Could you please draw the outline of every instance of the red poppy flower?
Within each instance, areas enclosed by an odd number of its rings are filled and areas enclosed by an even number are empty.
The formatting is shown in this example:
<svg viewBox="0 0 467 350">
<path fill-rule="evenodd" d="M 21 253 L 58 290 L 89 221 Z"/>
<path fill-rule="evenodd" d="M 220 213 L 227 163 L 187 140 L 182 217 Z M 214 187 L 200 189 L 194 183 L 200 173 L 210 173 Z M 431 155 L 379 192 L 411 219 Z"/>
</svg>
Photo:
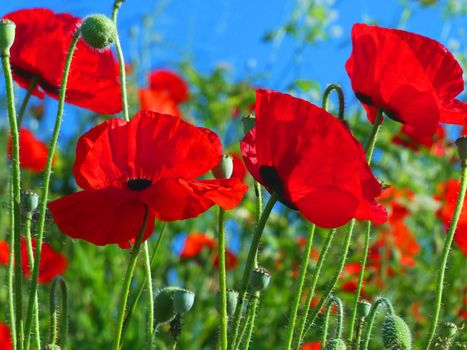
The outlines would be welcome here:
<svg viewBox="0 0 467 350">
<path fill-rule="evenodd" d="M 406 188 L 399 189 L 393 186 L 390 186 L 384 190 L 379 198 L 380 202 L 388 209 L 389 213 L 389 223 L 399 222 L 405 219 L 410 213 L 410 212 L 407 206 L 409 202 L 413 199 L 414 193 L 410 190 Z"/>
<path fill-rule="evenodd" d="M 444 142 L 445 134 L 446 134 L 444 128 L 440 125 L 437 126 L 435 135 L 427 135 L 419 132 L 419 130 L 406 124 L 401 127 L 399 135 L 395 135 L 392 139 L 393 143 L 409 148 L 415 151 L 417 151 L 422 147 L 430 150 L 433 155 L 440 156 L 444 155 L 446 147 Z"/>
<path fill-rule="evenodd" d="M 45 169 L 47 161 L 48 153 L 48 148 L 46 144 L 36 138 L 32 132 L 24 128 L 21 128 L 20 133 L 20 163 L 21 167 L 29 170 L 36 173 L 41 172 Z M 12 145 L 11 138 L 10 135 L 8 146 L 8 154 L 11 160 Z M 54 164 L 56 158 L 54 157 Z"/>
<path fill-rule="evenodd" d="M 450 123 L 464 125 L 467 121 L 467 104 L 454 98 L 463 91 L 464 85 L 461 67 L 450 52 L 439 43 L 426 37 L 400 30 L 389 29 L 361 24 L 354 24 L 352 31 L 353 51 L 346 65 L 347 72 L 350 77 L 353 89 L 367 111 L 370 121 L 374 122 L 378 107 L 382 108 L 387 116 L 415 128 L 418 134 L 433 135 L 439 122 Z"/>
<path fill-rule="evenodd" d="M 156 91 L 149 89 L 139 89 L 138 92 L 140 101 L 140 105 L 141 109 L 146 110 L 150 110 L 156 112 L 177 116 L 181 115 L 180 111 L 177 105 L 173 99 L 166 93 L 162 91 Z"/>
<path fill-rule="evenodd" d="M 5 324 L 1 322 L 0 323 L 0 349 L 5 350 L 12 350 L 13 348 L 11 335 L 9 327 Z"/>
<path fill-rule="evenodd" d="M 193 126 L 176 117 L 142 110 L 129 122 L 117 118 L 111 119 L 93 128 L 80 137 L 77 146 L 76 158 L 73 170 L 77 184 L 85 190 L 75 193 L 49 203 L 49 208 L 60 230 L 69 236 L 86 240 L 97 245 L 116 243 L 127 246 L 129 241 L 135 238 L 141 227 L 146 207 L 148 208 L 149 216 L 145 239 L 152 233 L 155 218 L 166 221 L 181 220 L 198 216 L 216 203 L 225 209 L 233 209 L 241 200 L 248 187 L 236 179 L 196 180 L 219 163 L 222 156 L 222 147 L 218 136 L 208 129 Z"/>
<path fill-rule="evenodd" d="M 241 157 L 235 153 L 233 152 L 229 152 L 228 154 L 232 157 L 233 165 L 233 171 L 231 177 L 232 178 L 236 178 L 243 182 L 245 180 L 246 174 L 246 169 L 243 161 Z"/>
<path fill-rule="evenodd" d="M 10 252 L 9 251 L 9 246 L 7 242 L 5 241 L 0 241 L 0 265 L 8 265 Z"/>
<path fill-rule="evenodd" d="M 256 104 L 256 126 L 244 138 L 240 144 L 246 167 L 253 177 L 267 188 L 269 192 L 276 192 L 282 203 L 301 212 L 304 217 L 321 227 L 337 227 L 343 225 L 353 218 L 375 221 L 381 223 L 386 222 L 386 211 L 373 199 L 381 194 L 381 187 L 368 166 L 362 146 L 351 134 L 343 123 L 319 107 L 300 99 L 273 91 L 258 90 Z"/>
<path fill-rule="evenodd" d="M 176 73 L 169 70 L 163 69 L 152 71 L 149 77 L 149 88 L 154 91 L 162 91 L 166 93 L 177 105 L 184 102 L 188 99 L 189 95 L 188 87 L 185 81 Z"/>
<path fill-rule="evenodd" d="M 437 196 L 434 197 L 441 202 L 441 206 L 437 213 L 437 215 L 443 223 L 447 231 L 448 229 L 454 213 L 460 188 L 460 184 L 458 180 L 451 179 L 438 186 Z M 454 240 L 461 251 L 467 256 L 467 206 L 464 201 L 464 204 L 458 223 L 454 238 Z"/>
<path fill-rule="evenodd" d="M 16 35 L 14 43 L 10 51 L 13 76 L 16 82 L 22 87 L 27 89 L 34 77 L 39 80 L 33 94 L 41 98 L 46 94 L 58 100 L 59 89 L 67 54 L 73 35 L 81 21 L 81 19 L 68 14 L 56 14 L 50 10 L 38 8 L 19 10 L 3 16 L 16 24 Z M 115 63 L 116 59 L 110 50 L 96 50 L 88 46 L 81 38 L 74 54 L 67 86 L 66 98 L 67 102 L 93 111 L 97 113 L 113 114 L 122 111 L 121 94 L 118 70 Z"/>
<path fill-rule="evenodd" d="M 49 244 L 44 242 L 42 245 L 38 283 L 45 284 L 51 282 L 55 277 L 64 273 L 68 265 L 68 261 L 66 257 L 53 249 Z M 31 270 L 30 272 L 29 260 L 26 241 L 24 236 L 21 241 L 21 247 L 22 269 L 24 275 L 30 276 Z M 7 258 L 2 260 L 1 256 L 9 251 L 9 246 L 5 241 L 0 241 L 0 264 L 8 265 L 9 259 L 9 254 L 4 256 Z M 34 254 L 36 247 L 36 240 L 34 238 L 32 242 Z"/>
<path fill-rule="evenodd" d="M 321 343 L 319 342 L 307 342 L 309 343 L 305 343 L 301 348 L 301 350 L 320 350 L 321 348 Z"/>
</svg>

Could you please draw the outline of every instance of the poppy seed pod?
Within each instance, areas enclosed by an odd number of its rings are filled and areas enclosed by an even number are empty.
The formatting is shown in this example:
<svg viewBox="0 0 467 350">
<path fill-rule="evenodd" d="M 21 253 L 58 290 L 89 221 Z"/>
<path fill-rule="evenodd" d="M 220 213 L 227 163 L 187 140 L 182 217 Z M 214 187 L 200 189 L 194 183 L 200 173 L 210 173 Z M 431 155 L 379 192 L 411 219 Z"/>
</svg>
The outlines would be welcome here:
<svg viewBox="0 0 467 350">
<path fill-rule="evenodd" d="M 455 336 L 458 330 L 458 328 L 456 325 L 456 324 L 450 322 L 446 322 L 440 325 L 439 334 L 441 337 L 451 339 Z"/>
<path fill-rule="evenodd" d="M 229 288 L 226 292 L 227 315 L 230 316 L 234 315 L 237 306 L 238 298 L 239 293 L 235 290 Z M 216 295 L 216 304 L 218 311 L 220 308 L 220 296 L 219 291 Z"/>
<path fill-rule="evenodd" d="M 357 307 L 357 314 L 359 318 L 363 318 L 368 316 L 369 313 L 371 308 L 371 304 L 369 302 L 365 300 L 362 300 L 358 302 Z"/>
<path fill-rule="evenodd" d="M 328 341 L 325 347 L 324 346 L 324 350 L 346 350 L 346 346 L 345 342 L 341 339 L 333 339 L 329 341 Z"/>
<path fill-rule="evenodd" d="M 180 288 L 174 287 L 166 287 L 159 292 L 156 296 L 154 300 L 154 315 L 155 321 L 159 324 L 161 324 L 169 322 L 175 318 L 176 314 L 174 307 L 174 301 L 173 297 L 175 292 L 180 290 Z"/>
<path fill-rule="evenodd" d="M 389 350 L 411 350 L 411 343 L 412 339 L 410 330 L 409 328 L 403 319 L 396 315 L 388 315 L 384 320 L 382 324 L 382 334 L 383 338 L 384 348 Z"/>
<path fill-rule="evenodd" d="M 92 47 L 98 49 L 103 49 L 109 46 L 115 42 L 116 36 L 116 30 L 114 22 L 106 16 L 98 14 L 87 16 L 81 26 L 81 34 L 83 39 Z"/>
<path fill-rule="evenodd" d="M 221 160 L 219 164 L 217 166 L 212 169 L 212 173 L 216 179 L 223 179 L 230 178 L 233 172 L 233 160 L 231 156 L 227 155 L 223 155 Z"/>
<path fill-rule="evenodd" d="M 258 267 L 253 270 L 250 275 L 248 290 L 252 293 L 260 292 L 267 288 L 269 284 L 271 279 L 271 275 L 268 270 L 262 267 Z"/>
<path fill-rule="evenodd" d="M 467 166 L 467 137 L 465 136 L 459 138 L 455 141 L 458 151 L 459 157 L 461 161 L 462 166 Z"/>
<path fill-rule="evenodd" d="M 39 197 L 37 193 L 32 192 L 28 191 L 26 191 L 22 193 L 21 203 L 25 212 L 28 213 L 32 213 L 37 209 L 38 205 L 38 201 Z"/>
<path fill-rule="evenodd" d="M 178 314 L 183 314 L 189 311 L 192 307 L 194 303 L 195 295 L 195 293 L 185 289 L 175 290 L 173 297 L 174 308 L 175 312 L 180 313 Z"/>
<path fill-rule="evenodd" d="M 9 52 L 9 50 L 13 44 L 15 39 L 15 32 L 16 26 L 14 22 L 10 20 L 6 19 L 1 19 L 0 22 L 0 48 L 2 55 Z"/>
</svg>

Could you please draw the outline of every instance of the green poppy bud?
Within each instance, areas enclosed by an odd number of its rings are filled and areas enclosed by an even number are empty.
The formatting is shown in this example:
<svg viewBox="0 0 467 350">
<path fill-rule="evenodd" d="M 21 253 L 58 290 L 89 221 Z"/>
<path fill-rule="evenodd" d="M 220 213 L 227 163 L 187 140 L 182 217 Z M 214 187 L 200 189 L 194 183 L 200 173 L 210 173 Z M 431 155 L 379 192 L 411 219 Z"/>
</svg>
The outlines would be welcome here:
<svg viewBox="0 0 467 350">
<path fill-rule="evenodd" d="M 345 342 L 341 339 L 333 339 L 329 341 L 328 341 L 326 345 L 323 350 L 346 350 L 346 346 Z"/>
<path fill-rule="evenodd" d="M 103 49 L 109 46 L 115 42 L 116 36 L 116 28 L 114 22 L 110 19 L 104 15 L 98 14 L 87 16 L 81 26 L 81 35 L 84 40 L 88 44 L 92 47 L 98 49 Z"/>
<path fill-rule="evenodd" d="M 188 312 L 192 307 L 194 303 L 195 295 L 194 293 L 188 290 L 182 289 L 181 289 L 174 292 L 173 299 L 174 305 L 174 309 L 177 313 L 182 314 Z"/>
<path fill-rule="evenodd" d="M 465 167 L 467 166 L 467 136 L 464 136 L 459 138 L 455 141 L 458 151 L 459 157 L 461 161 L 462 166 Z"/>
<path fill-rule="evenodd" d="M 444 338 L 447 338 L 452 339 L 456 334 L 458 330 L 458 328 L 456 325 L 456 324 L 450 322 L 446 322 L 442 324 L 441 323 L 439 330 L 439 335 Z"/>
<path fill-rule="evenodd" d="M 241 120 L 243 125 L 243 130 L 246 135 L 250 130 L 254 128 L 256 123 L 256 118 L 253 114 L 249 114 L 251 115 L 244 117 L 243 116 Z"/>
<path fill-rule="evenodd" d="M 234 315 L 237 305 L 239 293 L 235 290 L 229 288 L 226 292 L 227 315 L 230 316 Z M 220 296 L 219 291 L 216 295 L 216 304 L 218 311 L 220 308 Z"/>
<path fill-rule="evenodd" d="M 212 169 L 212 173 L 216 179 L 223 179 L 230 178 L 233 172 L 233 160 L 231 156 L 227 155 L 223 155 L 221 160 L 219 164 L 217 166 Z"/>
<path fill-rule="evenodd" d="M 390 350 L 410 350 L 412 340 L 411 333 L 409 328 L 403 319 L 396 315 L 390 315 L 384 318 L 382 325 L 382 334 L 383 338 L 384 348 Z"/>
<path fill-rule="evenodd" d="M 21 203 L 23 207 L 23 210 L 27 213 L 32 213 L 37 209 L 38 205 L 38 201 L 39 197 L 38 194 L 30 191 L 26 191 L 21 194 Z"/>
<path fill-rule="evenodd" d="M 369 313 L 371 308 L 371 304 L 369 302 L 365 300 L 362 300 L 358 302 L 357 307 L 357 314 L 359 318 L 363 318 L 368 316 Z"/>
<path fill-rule="evenodd" d="M 260 292 L 267 288 L 267 287 L 270 282 L 271 278 L 271 274 L 266 269 L 262 267 L 257 267 L 259 268 L 256 268 L 252 271 L 250 276 L 248 289 L 252 293 Z"/>
<path fill-rule="evenodd" d="M 159 292 L 156 296 L 154 300 L 154 315 L 155 321 L 159 324 L 161 324 L 169 322 L 175 318 L 176 314 L 173 297 L 176 290 L 177 292 L 181 288 L 173 287 L 166 287 Z"/>
<path fill-rule="evenodd" d="M 3 56 L 5 53 L 9 53 L 9 51 L 14 42 L 15 36 L 15 30 L 16 26 L 15 23 L 10 20 L 6 19 L 0 19 L 0 49 Z"/>
</svg>

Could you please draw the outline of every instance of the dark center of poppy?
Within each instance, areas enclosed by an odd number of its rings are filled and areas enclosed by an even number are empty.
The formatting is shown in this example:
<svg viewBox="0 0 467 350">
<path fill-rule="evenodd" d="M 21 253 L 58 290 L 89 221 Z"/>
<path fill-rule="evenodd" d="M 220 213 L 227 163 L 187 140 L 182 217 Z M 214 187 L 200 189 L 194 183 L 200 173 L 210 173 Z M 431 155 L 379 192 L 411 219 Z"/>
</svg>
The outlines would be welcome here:
<svg viewBox="0 0 467 350">
<path fill-rule="evenodd" d="M 130 190 L 137 191 L 141 191 L 149 187 L 152 183 L 150 179 L 138 178 L 134 179 L 130 179 L 127 181 L 127 185 Z"/>
<path fill-rule="evenodd" d="M 271 191 L 276 193 L 279 197 L 279 201 L 291 209 L 298 210 L 298 208 L 291 202 L 285 198 L 285 192 L 283 183 L 279 176 L 278 171 L 274 167 L 268 166 L 261 166 L 259 170 L 260 175 L 263 182 L 268 188 Z"/>
<path fill-rule="evenodd" d="M 39 85 L 43 90 L 49 92 L 49 93 L 58 94 L 60 89 L 59 88 L 59 87 L 53 85 L 47 81 L 43 78 L 24 69 L 20 68 L 16 66 L 12 66 L 12 69 L 14 73 L 28 80 L 35 80 L 35 84 Z"/>
<path fill-rule="evenodd" d="M 374 106 L 374 104 L 371 98 L 372 97 L 367 96 L 358 92 L 354 95 L 356 95 L 357 99 L 361 101 L 363 103 L 370 106 Z"/>
</svg>

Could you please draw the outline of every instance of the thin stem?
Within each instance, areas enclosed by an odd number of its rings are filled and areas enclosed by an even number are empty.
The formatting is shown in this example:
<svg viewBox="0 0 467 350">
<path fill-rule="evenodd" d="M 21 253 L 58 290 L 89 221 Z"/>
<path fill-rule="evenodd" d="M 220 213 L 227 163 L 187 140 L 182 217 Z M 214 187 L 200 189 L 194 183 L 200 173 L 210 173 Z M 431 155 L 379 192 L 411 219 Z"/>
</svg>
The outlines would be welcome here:
<svg viewBox="0 0 467 350">
<path fill-rule="evenodd" d="M 225 210 L 219 207 L 218 224 L 218 256 L 219 264 L 218 268 L 219 282 L 220 308 L 220 318 L 221 316 L 220 325 L 220 346 L 221 350 L 227 350 L 227 323 L 226 286 L 225 254 L 225 229 L 224 225 L 225 215 Z"/>
<path fill-rule="evenodd" d="M 120 76 L 121 92 L 122 98 L 123 116 L 126 121 L 130 120 L 129 116 L 128 107 L 127 93 L 126 84 L 126 75 L 124 57 L 121 46 L 118 33 L 117 26 L 117 18 L 118 12 L 124 0 L 117 0 L 114 2 L 114 6 L 112 14 L 112 19 L 115 24 L 115 29 L 116 33 L 115 40 L 115 45 L 117 53 L 118 60 L 119 62 Z"/>
<path fill-rule="evenodd" d="M 394 315 L 394 310 L 392 305 L 388 299 L 384 298 L 380 298 L 373 304 L 371 308 L 367 318 L 366 319 L 368 320 L 365 331 L 365 336 L 362 350 L 367 350 L 371 335 L 372 329 L 377 311 L 380 305 L 384 304 L 386 307 L 387 311 L 390 315 Z"/>
<path fill-rule="evenodd" d="M 383 113 L 382 109 L 378 109 L 378 111 L 376 117 L 369 135 L 364 148 L 367 155 L 367 159 L 369 166 L 371 163 L 372 159 L 378 134 L 382 124 L 383 118 Z"/>
<path fill-rule="evenodd" d="M 41 254 L 43 236 L 45 225 L 46 214 L 48 195 L 52 169 L 53 159 L 57 143 L 61 125 L 64 108 L 66 91 L 69 73 L 74 52 L 80 36 L 79 28 L 74 35 L 69 48 L 66 59 L 60 87 L 58 107 L 54 128 L 49 144 L 49 151 L 43 179 L 43 189 L 39 205 L 39 209 L 38 230 L 36 238 L 36 250 L 34 266 L 31 276 L 31 284 L 29 294 L 28 307 L 26 317 L 26 334 L 30 334 L 34 309 L 34 301 L 36 297 L 37 291 L 39 270 Z"/>
<path fill-rule="evenodd" d="M 145 268 L 148 293 L 148 320 L 147 331 L 148 329 L 147 338 L 147 349 L 151 349 L 152 345 L 152 334 L 154 326 L 154 296 L 152 282 L 151 267 L 151 263 L 149 253 L 148 240 L 143 243 L 144 260 L 145 264 Z"/>
<path fill-rule="evenodd" d="M 14 292 L 14 248 L 15 244 L 14 229 L 14 221 L 10 219 L 10 234 L 9 241 L 10 249 L 9 253 L 8 274 L 8 297 L 10 320 L 10 329 L 12 341 L 13 349 L 17 349 L 16 344 L 16 326 L 15 315 Z M 13 208 L 13 194 L 13 187 L 11 182 L 8 187 L 10 191 L 10 197 L 9 216 L 11 219 L 14 215 Z"/>
<path fill-rule="evenodd" d="M 2 62 L 5 79 L 8 114 L 12 144 L 12 167 L 11 171 L 12 179 L 12 185 L 13 189 L 10 204 L 13 208 L 13 217 L 9 219 L 13 220 L 14 244 L 14 297 L 15 303 L 16 341 L 17 349 L 22 350 L 24 338 L 23 319 L 22 281 L 21 258 L 21 219 L 20 196 L 21 186 L 19 148 L 19 133 L 16 116 L 14 91 L 13 88 L 13 81 L 9 57 L 10 57 L 9 49 L 4 49 L 1 53 Z"/>
<path fill-rule="evenodd" d="M 337 308 L 337 318 L 336 331 L 335 338 L 337 339 L 341 338 L 343 330 L 343 308 L 341 300 L 337 297 L 333 295 L 328 300 L 325 307 L 326 312 L 325 313 L 323 333 L 322 340 L 322 345 L 324 346 L 326 342 L 327 336 L 327 332 L 329 324 L 329 320 L 330 314 L 332 310 L 332 305 L 335 304 Z"/>
<path fill-rule="evenodd" d="M 125 313 L 129 292 L 131 281 L 135 268 L 139 251 L 140 249 L 146 226 L 148 218 L 148 210 L 145 206 L 145 212 L 142 226 L 132 249 L 129 262 L 125 276 L 122 288 L 119 306 L 119 309 L 116 327 L 115 330 L 115 335 L 112 350 L 119 350 L 120 346 L 122 331 Z"/>
<path fill-rule="evenodd" d="M 321 251 L 318 260 L 315 270 L 313 273 L 312 278 L 310 289 L 305 304 L 301 321 L 299 326 L 299 330 L 296 343 L 294 348 L 298 348 L 304 333 L 305 326 L 309 311 L 312 299 L 313 298 L 317 283 L 321 270 L 330 247 L 336 232 L 336 229 L 333 229 L 329 234 Z"/>
<path fill-rule="evenodd" d="M 365 321 L 365 317 L 362 317 L 358 320 L 356 332 L 356 336 L 354 341 L 352 347 L 353 350 L 359 350 L 360 347 L 362 334 L 363 328 Z"/>
<path fill-rule="evenodd" d="M 22 128 L 21 127 L 24 116 L 25 111 L 28 104 L 29 100 L 39 81 L 38 76 L 34 76 L 31 80 L 31 81 L 25 96 L 24 97 L 18 113 L 18 118 L 17 116 L 18 124 L 18 129 Z"/>
<path fill-rule="evenodd" d="M 65 349 L 67 340 L 68 330 L 68 292 L 66 282 L 62 276 L 57 276 L 52 282 L 50 292 L 50 312 L 49 319 L 50 317 L 49 334 L 49 345 L 56 345 L 58 337 L 58 318 L 61 318 L 60 335 L 61 343 L 62 347 L 61 348 Z M 62 302 L 61 313 L 59 313 L 57 306 L 57 285 L 60 285 L 60 287 L 62 298 Z"/>
<path fill-rule="evenodd" d="M 251 306 L 249 311 L 248 309 L 248 315 L 246 320 L 246 324 L 248 324 L 247 333 L 244 344 L 244 350 L 248 350 L 251 343 L 252 336 L 253 332 L 257 309 L 259 301 L 259 293 L 256 294 L 258 295 L 253 296 L 253 300 Z M 242 336 L 239 341 L 239 346 L 241 343 Z"/>
<path fill-rule="evenodd" d="M 274 192 L 269 199 L 258 223 L 257 224 L 253 238 L 250 247 L 243 275 L 239 296 L 239 300 L 235 315 L 233 322 L 233 328 L 228 349 L 233 349 L 237 340 L 243 304 L 251 272 L 254 266 L 260 242 L 265 225 L 274 206 L 278 199 L 277 195 Z"/>
<path fill-rule="evenodd" d="M 327 110 L 327 106 L 330 93 L 333 91 L 337 92 L 339 103 L 338 118 L 343 121 L 344 121 L 345 102 L 344 95 L 342 87 L 338 84 L 333 83 L 327 86 L 324 92 L 322 105 L 323 109 Z"/>
<path fill-rule="evenodd" d="M 467 186 L 467 166 L 463 165 L 461 171 L 461 177 L 460 190 L 456 205 L 455 211 L 445 240 L 440 264 L 438 266 L 436 283 L 437 287 L 434 305 L 434 312 L 432 317 L 428 335 L 427 338 L 425 348 L 426 350 L 430 349 L 432 343 L 434 338 L 440 313 L 443 294 L 444 280 L 447 267 L 447 262 L 451 246 L 456 230 L 459 219 L 461 214 L 465 199 Z"/>
<path fill-rule="evenodd" d="M 332 309 L 328 306 L 326 309 L 323 321 L 322 335 L 321 342 L 322 347 L 325 347 L 327 339 L 328 334 L 328 330 L 330 314 Z"/>
<path fill-rule="evenodd" d="M 296 320 L 303 288 L 310 258 L 310 256 L 316 225 L 313 224 L 307 237 L 306 242 L 304 254 L 301 266 L 293 301 L 289 319 L 288 332 L 286 349 L 291 349 L 294 333 Z"/>
<path fill-rule="evenodd" d="M 356 292 L 355 292 L 352 312 L 349 330 L 348 343 L 352 343 L 355 324 L 357 313 L 357 308 L 358 302 L 360 298 L 363 282 L 368 253 L 369 251 L 369 247 L 371 232 L 371 221 L 367 221 L 367 227 L 365 235 L 364 250 L 363 258 L 359 275 L 359 278 Z"/>
<path fill-rule="evenodd" d="M 251 320 L 251 309 L 253 305 L 251 298 L 248 298 L 248 302 L 247 306 L 246 315 L 247 315 L 244 323 L 243 324 L 241 329 L 240 332 L 238 340 L 237 345 L 235 348 L 235 350 L 242 344 L 245 334 L 246 331 Z M 255 298 L 253 301 L 256 300 Z"/>
</svg>

